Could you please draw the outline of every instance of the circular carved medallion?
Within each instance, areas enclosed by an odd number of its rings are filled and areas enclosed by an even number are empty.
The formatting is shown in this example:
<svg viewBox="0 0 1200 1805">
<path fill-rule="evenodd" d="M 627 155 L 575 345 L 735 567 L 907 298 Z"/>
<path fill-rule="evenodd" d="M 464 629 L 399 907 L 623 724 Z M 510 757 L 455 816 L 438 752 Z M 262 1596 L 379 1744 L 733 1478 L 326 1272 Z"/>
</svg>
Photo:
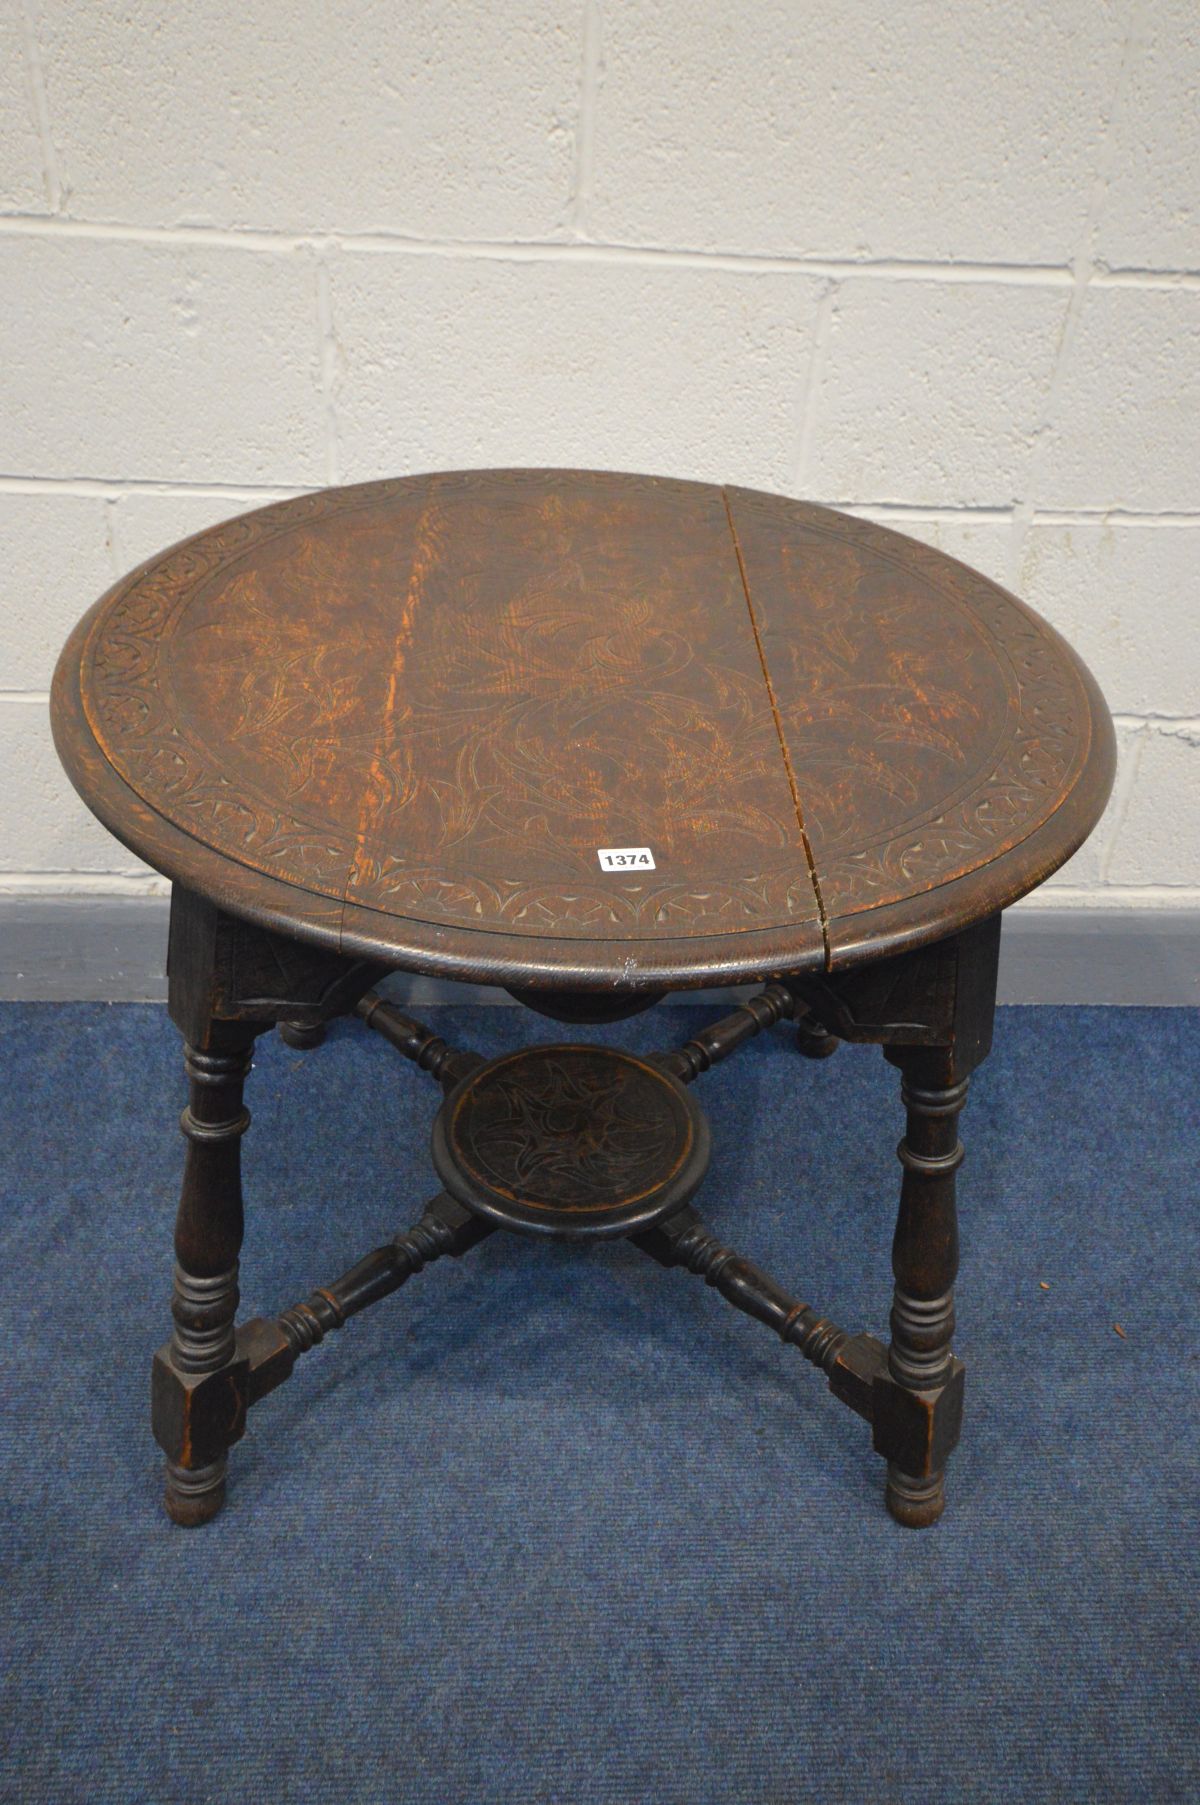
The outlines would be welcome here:
<svg viewBox="0 0 1200 1805">
<path fill-rule="evenodd" d="M 531 1048 L 492 1060 L 467 1076 L 445 1100 L 433 1128 L 433 1160 L 441 1182 L 455 1199 L 504 1226 L 530 1232 L 572 1236 L 627 1234 L 684 1204 L 698 1187 L 708 1163 L 709 1137 L 704 1117 L 686 1090 L 661 1069 L 628 1053 L 590 1045 Z"/>
</svg>

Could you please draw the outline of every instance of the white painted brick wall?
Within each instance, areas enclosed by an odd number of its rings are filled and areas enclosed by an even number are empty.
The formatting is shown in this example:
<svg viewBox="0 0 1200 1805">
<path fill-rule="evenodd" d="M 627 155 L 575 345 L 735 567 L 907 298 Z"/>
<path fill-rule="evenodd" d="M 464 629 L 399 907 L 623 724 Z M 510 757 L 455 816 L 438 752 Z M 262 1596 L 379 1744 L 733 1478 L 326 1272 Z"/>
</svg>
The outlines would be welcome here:
<svg viewBox="0 0 1200 1805">
<path fill-rule="evenodd" d="M 316 274 L 313 257 L 302 249 L 266 253 L 232 248 L 14 233 L 0 238 L 0 362 L 6 397 L 0 416 L 0 468 L 30 476 L 146 480 L 317 483 L 325 469 L 319 384 L 320 347 L 314 313 Z"/>
<path fill-rule="evenodd" d="M 1072 642 L 1087 645 L 1088 659 L 1112 709 L 1128 717 L 1189 717 L 1198 709 L 1196 640 L 1200 629 L 1200 522 L 1152 525 L 1144 520 L 1062 521 L 1043 519 L 1028 530 L 1016 588 Z"/>
<path fill-rule="evenodd" d="M 156 883 L 74 801 L 51 752 L 44 701 L 55 651 L 75 617 L 111 579 L 164 544 L 264 500 L 324 483 L 454 464 L 581 462 L 753 483 L 842 505 L 926 539 L 1014 587 L 1067 633 L 1093 665 L 1117 714 L 1121 769 L 1112 805 L 1091 844 L 1040 895 L 1061 904 L 1200 905 L 1200 6 L 1196 0 L 847 0 L 823 11 L 786 0 L 344 0 L 113 6 L 81 0 L 0 0 L 0 890 L 131 890 Z"/>
<path fill-rule="evenodd" d="M 0 11 L 0 205 L 6 213 L 40 209 L 45 203 L 39 124 L 23 56 L 21 9 L 12 3 Z"/>
<path fill-rule="evenodd" d="M 1195 52 L 1198 20 L 1195 0 L 1147 0 L 1146 6 L 1130 9 L 1128 76 L 1116 98 L 1119 108 L 1117 154 L 1110 159 L 1104 205 L 1096 220 L 1096 251 L 1112 269 L 1195 269 L 1200 262 L 1200 73 Z"/>
<path fill-rule="evenodd" d="M 305 234 L 383 231 L 436 238 L 544 238 L 564 235 L 570 198 L 580 77 L 582 0 L 503 0 L 502 4 L 440 0 L 248 0 L 210 0 L 195 8 L 142 0 L 121 7 L 84 0 L 38 0 L 40 49 L 56 154 L 69 210 L 78 217 L 158 227 L 191 224 Z"/>
<path fill-rule="evenodd" d="M 796 399 L 812 357 L 821 285 L 811 277 L 651 264 L 505 261 L 454 257 L 411 259 L 400 281 L 392 256 L 347 252 L 332 259 L 330 290 L 340 352 L 333 390 L 342 473 L 351 480 L 395 468 L 558 463 L 672 471 L 786 489 L 793 478 L 796 453 Z"/>
<path fill-rule="evenodd" d="M 1064 289 L 974 282 L 851 279 L 839 284 L 830 304 L 820 363 L 814 373 L 800 482 L 818 499 L 898 500 L 940 507 L 1004 505 L 1012 502 L 1014 487 L 1023 493 L 1034 436 L 1044 413 L 1068 306 Z"/>
</svg>

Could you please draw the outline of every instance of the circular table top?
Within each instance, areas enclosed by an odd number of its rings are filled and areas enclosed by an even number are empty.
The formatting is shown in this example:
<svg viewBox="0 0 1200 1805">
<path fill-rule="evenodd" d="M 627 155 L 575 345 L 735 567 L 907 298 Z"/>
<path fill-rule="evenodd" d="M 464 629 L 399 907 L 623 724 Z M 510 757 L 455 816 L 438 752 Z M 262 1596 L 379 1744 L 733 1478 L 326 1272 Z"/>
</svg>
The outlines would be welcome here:
<svg viewBox="0 0 1200 1805">
<path fill-rule="evenodd" d="M 241 516 L 171 548 L 118 583 L 80 623 L 60 658 L 51 706 L 57 747 L 76 789 L 115 835 L 155 867 L 236 913 L 345 952 L 432 973 L 521 986 L 682 986 L 846 965 L 937 938 L 992 914 L 1038 884 L 1086 839 L 1110 794 L 1114 761 L 1112 724 L 1093 678 L 1060 635 L 1006 591 L 943 554 L 861 519 L 758 491 L 607 472 L 514 470 L 446 473 L 323 491 Z"/>
</svg>

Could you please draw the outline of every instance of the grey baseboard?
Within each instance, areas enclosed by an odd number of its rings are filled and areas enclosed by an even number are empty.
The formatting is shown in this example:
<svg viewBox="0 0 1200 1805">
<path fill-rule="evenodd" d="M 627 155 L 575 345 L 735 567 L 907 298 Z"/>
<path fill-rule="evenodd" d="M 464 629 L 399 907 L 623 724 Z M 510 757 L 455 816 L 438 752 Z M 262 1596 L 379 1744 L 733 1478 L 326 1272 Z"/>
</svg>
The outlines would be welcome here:
<svg viewBox="0 0 1200 1805">
<path fill-rule="evenodd" d="M 1200 1004 L 1200 909 L 1099 908 L 1083 910 L 1025 908 L 1009 913 L 1005 922 L 1000 972 L 1000 1001 L 1010 1003 L 1033 1003 L 1175 1006 Z M 162 897 L 0 895 L 0 999 L 30 1001 L 162 1001 L 165 997 L 164 964 L 169 903 Z M 388 981 L 388 990 L 418 1008 L 441 1002 L 508 1002 L 503 991 L 398 975 Z M 709 1004 L 722 993 L 704 992 L 696 996 Z"/>
<path fill-rule="evenodd" d="M 167 996 L 164 972 L 169 904 L 166 897 L 123 897 L 107 895 L 27 896 L 0 894 L 0 999 L 26 1001 L 162 1001 Z"/>
<path fill-rule="evenodd" d="M 1008 912 L 1004 922 L 999 981 L 999 1001 L 1012 1004 L 1086 1004 L 1170 1007 L 1200 1005 L 1200 908 L 1098 908 L 1076 909 L 1027 907 Z"/>
</svg>

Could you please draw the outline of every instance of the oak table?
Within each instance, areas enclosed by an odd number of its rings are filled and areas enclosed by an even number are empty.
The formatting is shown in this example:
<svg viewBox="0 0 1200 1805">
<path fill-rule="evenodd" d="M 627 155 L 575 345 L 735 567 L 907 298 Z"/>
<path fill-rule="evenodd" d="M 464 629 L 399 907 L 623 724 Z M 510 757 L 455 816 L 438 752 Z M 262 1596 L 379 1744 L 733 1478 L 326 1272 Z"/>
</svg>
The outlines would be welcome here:
<svg viewBox="0 0 1200 1805">
<path fill-rule="evenodd" d="M 824 1371 L 833 1394 L 870 1423 L 894 1518 L 923 1527 L 943 1509 L 945 1463 L 960 1433 L 964 1369 L 952 1352 L 959 1110 L 991 1039 L 1001 911 L 1061 865 L 1096 825 L 1112 785 L 1114 732 L 1096 683 L 1056 631 L 1009 594 L 956 561 L 875 524 L 766 493 L 633 475 L 518 470 L 447 473 L 323 491 L 230 520 L 147 561 L 99 601 L 71 636 L 56 670 L 51 711 L 60 758 L 87 805 L 120 840 L 172 880 L 168 1007 L 186 1042 L 185 1168 L 175 1234 L 174 1330 L 153 1364 L 153 1426 L 166 1458 L 166 1509 L 179 1524 L 203 1523 L 223 1505 L 227 1454 L 254 1406 L 325 1336 L 439 1257 L 461 1255 L 496 1228 L 568 1237 L 625 1236 L 659 1263 L 693 1271 Z M 906 1116 L 889 1344 L 838 1328 L 714 1237 L 693 1208 L 710 1141 L 691 1083 L 763 1029 L 787 1021 L 810 1058 L 849 1042 L 877 1042 L 900 1072 Z M 255 1037 L 277 1024 L 293 1045 L 316 1045 L 329 1018 L 352 1012 L 441 1086 L 431 1150 L 439 1188 L 412 1227 L 276 1318 L 237 1323 L 244 1082 Z M 574 1030 L 570 1040 L 485 1061 L 448 1045 L 375 991 L 393 969 L 497 986 Z M 677 1049 L 650 1058 L 588 1044 L 577 1025 L 631 1016 L 670 992 L 753 981 L 763 990 Z"/>
</svg>

